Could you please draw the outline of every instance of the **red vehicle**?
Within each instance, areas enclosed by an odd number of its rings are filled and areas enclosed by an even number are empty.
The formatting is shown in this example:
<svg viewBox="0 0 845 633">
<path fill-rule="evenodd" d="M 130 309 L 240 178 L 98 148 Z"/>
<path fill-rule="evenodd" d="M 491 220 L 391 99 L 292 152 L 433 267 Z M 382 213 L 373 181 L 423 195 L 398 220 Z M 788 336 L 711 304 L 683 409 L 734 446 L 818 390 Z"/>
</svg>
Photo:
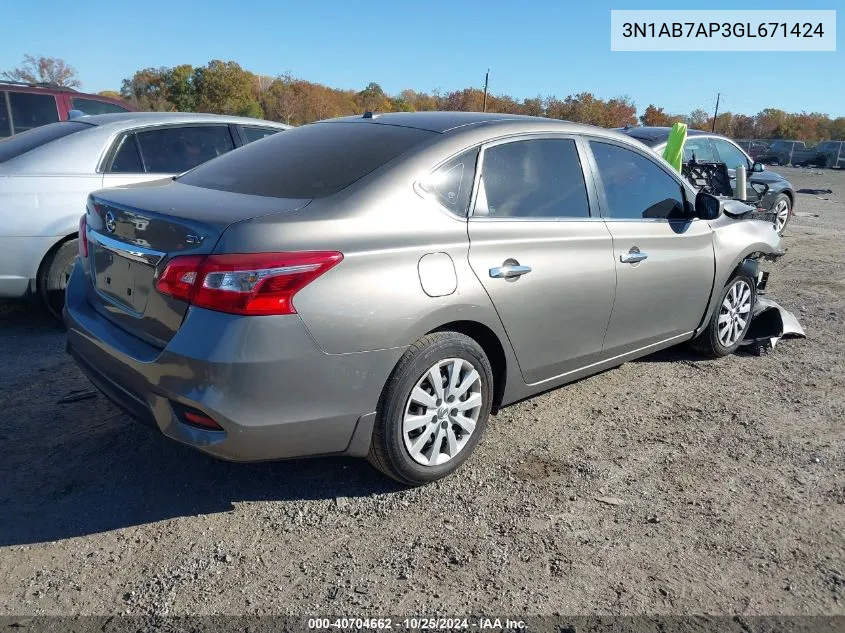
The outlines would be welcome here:
<svg viewBox="0 0 845 633">
<path fill-rule="evenodd" d="M 37 84 L 0 80 L 0 139 L 47 124 L 68 119 L 70 111 L 75 110 L 91 115 L 132 111 L 137 109 L 120 100 L 92 94 L 81 93 L 69 88 L 45 84 Z"/>
</svg>

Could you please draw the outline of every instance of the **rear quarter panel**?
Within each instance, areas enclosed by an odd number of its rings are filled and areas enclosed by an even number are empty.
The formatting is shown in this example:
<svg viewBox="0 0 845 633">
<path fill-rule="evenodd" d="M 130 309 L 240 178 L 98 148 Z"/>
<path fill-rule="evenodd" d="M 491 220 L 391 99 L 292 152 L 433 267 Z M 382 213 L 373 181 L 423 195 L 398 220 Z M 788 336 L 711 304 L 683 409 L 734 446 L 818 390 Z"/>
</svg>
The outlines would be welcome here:
<svg viewBox="0 0 845 633">
<path fill-rule="evenodd" d="M 409 186 L 407 190 L 376 197 L 350 196 L 345 199 L 316 200 L 300 211 L 261 218 L 229 227 L 217 245 L 217 252 L 292 250 L 336 250 L 345 254 L 342 262 L 295 295 L 294 305 L 320 348 L 327 353 L 340 354 L 407 346 L 429 331 L 451 321 L 466 320 L 481 322 L 503 337 L 501 325 L 486 293 L 467 262 L 468 244 L 466 220 L 446 213 L 433 201 L 423 199 Z M 431 253 L 444 253 L 450 257 L 455 269 L 456 289 L 445 296 L 430 297 L 423 288 L 418 267 L 421 257 Z"/>
<path fill-rule="evenodd" d="M 4 219 L 0 225 L 0 234 L 7 237 L 24 236 L 49 236 L 64 237 L 77 231 L 80 216 L 85 212 L 86 199 L 89 193 L 101 187 L 102 175 L 98 174 L 84 175 L 60 176 L 40 175 L 36 176 L 20 175 L 0 176 L 0 207 Z"/>
<path fill-rule="evenodd" d="M 6 278 L 8 288 L 0 290 L 0 296 L 20 296 L 25 293 L 37 275 L 41 263 L 46 255 L 58 242 L 77 233 L 79 220 L 85 211 L 86 198 L 89 192 L 99 187 L 101 176 L 48 176 L 0 175 L 0 262 L 0 278 Z"/>
</svg>

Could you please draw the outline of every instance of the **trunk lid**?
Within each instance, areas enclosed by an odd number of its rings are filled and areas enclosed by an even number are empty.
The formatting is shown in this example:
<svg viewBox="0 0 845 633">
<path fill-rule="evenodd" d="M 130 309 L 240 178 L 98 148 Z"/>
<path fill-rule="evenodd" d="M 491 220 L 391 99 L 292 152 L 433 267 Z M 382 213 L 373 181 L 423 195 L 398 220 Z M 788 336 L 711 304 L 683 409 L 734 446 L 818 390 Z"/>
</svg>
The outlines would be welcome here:
<svg viewBox="0 0 845 633">
<path fill-rule="evenodd" d="M 211 253 L 225 230 L 234 223 L 271 214 L 299 209 L 310 203 L 309 199 L 281 199 L 223 192 L 186 185 L 168 179 L 95 192 L 89 196 L 87 207 L 87 229 L 89 244 L 87 267 L 89 283 L 86 292 L 90 303 L 104 316 L 123 329 L 156 346 L 163 348 L 179 328 L 190 304 L 158 293 L 154 283 L 172 257 L 183 255 L 205 255 Z"/>
</svg>

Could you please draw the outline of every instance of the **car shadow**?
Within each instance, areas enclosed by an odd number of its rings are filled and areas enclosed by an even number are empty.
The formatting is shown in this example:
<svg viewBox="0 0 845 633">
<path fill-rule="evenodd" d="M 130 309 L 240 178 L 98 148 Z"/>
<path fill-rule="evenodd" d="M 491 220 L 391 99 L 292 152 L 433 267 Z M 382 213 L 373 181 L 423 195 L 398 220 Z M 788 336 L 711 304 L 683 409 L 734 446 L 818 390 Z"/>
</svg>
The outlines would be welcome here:
<svg viewBox="0 0 845 633">
<path fill-rule="evenodd" d="M 1 502 L 8 520 L 0 522 L 0 546 L 31 544 L 93 534 L 181 517 L 230 512 L 239 502 L 310 500 L 333 500 L 339 497 L 360 497 L 398 492 L 404 488 L 378 473 L 363 460 L 337 457 L 327 457 L 304 460 L 242 464 L 221 461 L 179 445 L 154 431 L 139 426 L 121 413 L 116 413 L 109 421 L 108 430 L 104 432 L 101 423 L 87 432 L 79 430 L 70 437 L 50 440 L 48 425 L 69 424 L 74 420 L 29 421 L 36 423 L 46 439 L 12 460 L 16 473 L 0 469 L 5 483 Z M 6 447 L 13 446 L 18 438 L 4 428 L 2 434 Z"/>
<path fill-rule="evenodd" d="M 233 511 L 236 503 L 260 501 L 327 500 L 394 493 L 405 489 L 382 475 L 361 459 L 326 457 L 303 460 L 242 464 L 221 461 L 181 445 L 131 420 L 96 391 L 64 352 L 64 331 L 50 316 L 37 310 L 15 308 L 0 314 L 0 356 L 7 371 L 0 379 L 0 474 L 0 504 L 7 520 L 0 521 L 0 546 L 32 544 L 98 533 L 176 518 Z"/>
<path fill-rule="evenodd" d="M 631 361 L 637 363 L 677 363 L 706 362 L 710 360 L 688 345 L 680 344 Z"/>
</svg>

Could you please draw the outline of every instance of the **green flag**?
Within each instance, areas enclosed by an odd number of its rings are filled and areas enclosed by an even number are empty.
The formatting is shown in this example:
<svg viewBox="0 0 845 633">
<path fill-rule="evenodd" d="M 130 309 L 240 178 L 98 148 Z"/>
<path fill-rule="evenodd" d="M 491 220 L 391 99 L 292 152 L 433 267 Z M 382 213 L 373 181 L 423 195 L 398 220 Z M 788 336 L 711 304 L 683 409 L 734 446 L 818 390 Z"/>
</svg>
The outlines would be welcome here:
<svg viewBox="0 0 845 633">
<path fill-rule="evenodd" d="M 680 173 L 683 159 L 683 147 L 685 142 L 687 131 L 687 125 L 679 122 L 674 124 L 668 138 L 666 146 L 662 157 L 668 162 Z"/>
</svg>

